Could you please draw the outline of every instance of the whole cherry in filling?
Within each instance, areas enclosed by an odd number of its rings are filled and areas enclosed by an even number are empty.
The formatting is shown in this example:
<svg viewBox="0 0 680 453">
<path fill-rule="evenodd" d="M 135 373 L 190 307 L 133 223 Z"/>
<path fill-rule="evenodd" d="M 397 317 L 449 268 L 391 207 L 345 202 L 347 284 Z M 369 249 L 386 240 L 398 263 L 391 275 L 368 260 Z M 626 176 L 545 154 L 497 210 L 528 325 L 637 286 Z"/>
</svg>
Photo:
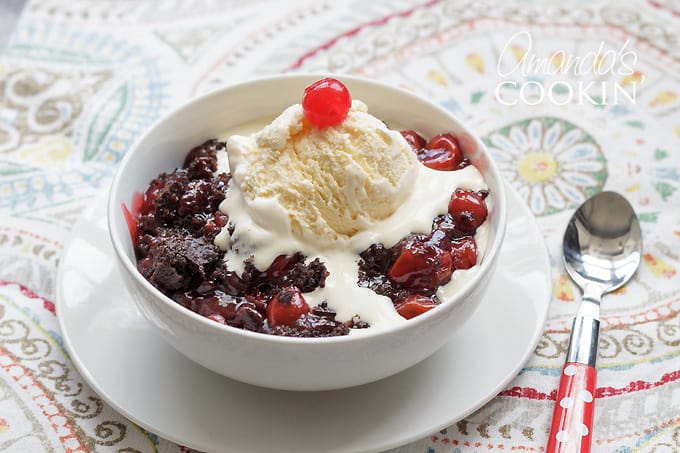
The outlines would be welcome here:
<svg viewBox="0 0 680 453">
<path fill-rule="evenodd" d="M 456 189 L 452 195 L 449 202 L 448 211 L 451 215 L 457 227 L 466 232 L 473 233 L 485 220 L 488 214 L 487 208 L 483 198 L 478 194 L 470 190 Z"/>
<path fill-rule="evenodd" d="M 400 315 L 406 319 L 411 319 L 439 305 L 439 302 L 431 297 L 418 294 L 414 294 L 397 301 L 395 304 L 395 309 Z"/>
<path fill-rule="evenodd" d="M 291 286 L 283 289 L 276 294 L 269 303 L 266 309 L 267 319 L 270 326 L 285 325 L 292 325 L 304 314 L 310 311 L 309 307 L 300 291 L 297 287 Z"/>
<path fill-rule="evenodd" d="M 427 142 L 420 134 L 412 130 L 406 130 L 400 132 L 416 154 L 419 160 L 426 166 L 435 170 L 448 171 L 456 170 L 465 167 L 468 163 L 462 153 L 457 137 L 451 133 L 440 134 L 433 137 Z"/>
<path fill-rule="evenodd" d="M 305 88 L 302 100 L 303 111 L 306 118 L 313 124 L 319 128 L 324 128 L 341 124 L 346 117 L 351 106 L 351 96 L 346 86 L 336 79 L 330 78 L 324 78 Z"/>
<path fill-rule="evenodd" d="M 441 248 L 432 240 L 431 236 L 419 235 L 409 235 L 401 244 L 398 256 L 387 272 L 388 278 L 397 285 L 417 290 L 434 290 L 440 285 L 444 284 L 450 280 L 453 269 L 452 254 Z"/>
<path fill-rule="evenodd" d="M 405 131 L 400 131 L 402 135 L 413 150 L 417 153 L 426 146 L 427 142 L 421 135 L 416 132 L 412 130 L 403 130 Z"/>
<path fill-rule="evenodd" d="M 453 242 L 452 247 L 452 255 L 453 265 L 455 269 L 468 269 L 474 266 L 477 260 L 477 250 L 476 243 L 472 237 L 464 237 Z"/>
</svg>

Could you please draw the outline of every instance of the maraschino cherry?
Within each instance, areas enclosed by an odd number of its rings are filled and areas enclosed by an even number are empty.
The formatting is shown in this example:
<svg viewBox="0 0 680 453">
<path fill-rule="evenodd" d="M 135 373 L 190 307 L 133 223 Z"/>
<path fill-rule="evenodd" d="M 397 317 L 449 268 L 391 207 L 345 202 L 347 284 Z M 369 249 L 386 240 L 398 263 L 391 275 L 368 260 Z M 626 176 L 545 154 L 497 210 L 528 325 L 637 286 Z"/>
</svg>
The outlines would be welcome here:
<svg viewBox="0 0 680 453">
<path fill-rule="evenodd" d="M 351 97 L 349 92 L 345 85 L 336 79 L 330 78 L 324 78 L 305 88 L 302 100 L 303 111 L 306 118 L 313 124 L 319 128 L 323 128 L 340 125 L 346 117 L 351 106 Z"/>
</svg>

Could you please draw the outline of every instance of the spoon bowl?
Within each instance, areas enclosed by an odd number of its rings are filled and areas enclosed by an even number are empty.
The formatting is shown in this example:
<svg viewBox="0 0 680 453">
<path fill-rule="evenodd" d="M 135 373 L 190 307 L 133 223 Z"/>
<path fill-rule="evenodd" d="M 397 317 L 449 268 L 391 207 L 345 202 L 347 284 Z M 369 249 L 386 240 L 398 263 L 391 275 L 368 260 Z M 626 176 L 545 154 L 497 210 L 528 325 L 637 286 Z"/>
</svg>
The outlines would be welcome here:
<svg viewBox="0 0 680 453">
<path fill-rule="evenodd" d="M 576 211 L 566 229 L 563 242 L 563 259 L 566 270 L 577 285 L 582 288 L 588 285 L 598 285 L 603 294 L 618 289 L 632 277 L 640 264 L 642 244 L 640 225 L 633 209 L 626 199 L 615 192 L 602 192 L 588 200 Z"/>
</svg>

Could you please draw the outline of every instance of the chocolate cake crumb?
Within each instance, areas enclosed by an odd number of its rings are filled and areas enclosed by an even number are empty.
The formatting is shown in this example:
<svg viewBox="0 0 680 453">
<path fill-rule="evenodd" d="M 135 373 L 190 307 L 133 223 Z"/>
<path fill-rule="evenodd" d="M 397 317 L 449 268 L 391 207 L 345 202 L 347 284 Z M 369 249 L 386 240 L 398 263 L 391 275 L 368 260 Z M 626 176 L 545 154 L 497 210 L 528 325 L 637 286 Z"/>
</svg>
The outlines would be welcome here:
<svg viewBox="0 0 680 453">
<path fill-rule="evenodd" d="M 196 238 L 187 234 L 183 234 L 181 230 L 173 230 L 163 229 L 158 236 L 152 237 L 147 235 L 141 238 L 138 250 L 146 252 L 138 263 L 138 267 L 143 276 L 153 284 L 167 294 L 175 291 L 188 289 L 192 281 L 198 278 L 205 280 L 220 256 L 219 250 L 213 243 L 206 242 L 204 238 Z"/>
<path fill-rule="evenodd" d="M 313 313 L 307 313 L 298 318 L 292 326 L 285 325 L 281 325 L 269 328 L 267 332 L 271 334 L 298 337 L 328 337 L 332 336 L 345 335 L 349 333 L 350 329 L 344 324 L 324 316 L 320 316 Z"/>
</svg>

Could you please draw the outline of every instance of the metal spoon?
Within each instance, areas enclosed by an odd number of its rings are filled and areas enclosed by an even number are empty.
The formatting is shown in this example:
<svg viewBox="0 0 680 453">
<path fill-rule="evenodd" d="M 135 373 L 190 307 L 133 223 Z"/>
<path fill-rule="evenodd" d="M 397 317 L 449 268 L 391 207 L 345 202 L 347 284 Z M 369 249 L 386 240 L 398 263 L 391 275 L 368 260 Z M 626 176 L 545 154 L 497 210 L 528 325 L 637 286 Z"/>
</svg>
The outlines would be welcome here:
<svg viewBox="0 0 680 453">
<path fill-rule="evenodd" d="M 564 234 L 563 245 L 563 262 L 570 277 L 583 291 L 582 301 L 573 323 L 566 363 L 563 367 L 546 453 L 590 452 L 596 375 L 595 366 L 598 346 L 600 302 L 603 295 L 622 286 L 635 274 L 641 259 L 642 241 L 639 221 L 632 207 L 625 198 L 614 192 L 601 192 L 586 200 L 573 215 Z"/>
</svg>

